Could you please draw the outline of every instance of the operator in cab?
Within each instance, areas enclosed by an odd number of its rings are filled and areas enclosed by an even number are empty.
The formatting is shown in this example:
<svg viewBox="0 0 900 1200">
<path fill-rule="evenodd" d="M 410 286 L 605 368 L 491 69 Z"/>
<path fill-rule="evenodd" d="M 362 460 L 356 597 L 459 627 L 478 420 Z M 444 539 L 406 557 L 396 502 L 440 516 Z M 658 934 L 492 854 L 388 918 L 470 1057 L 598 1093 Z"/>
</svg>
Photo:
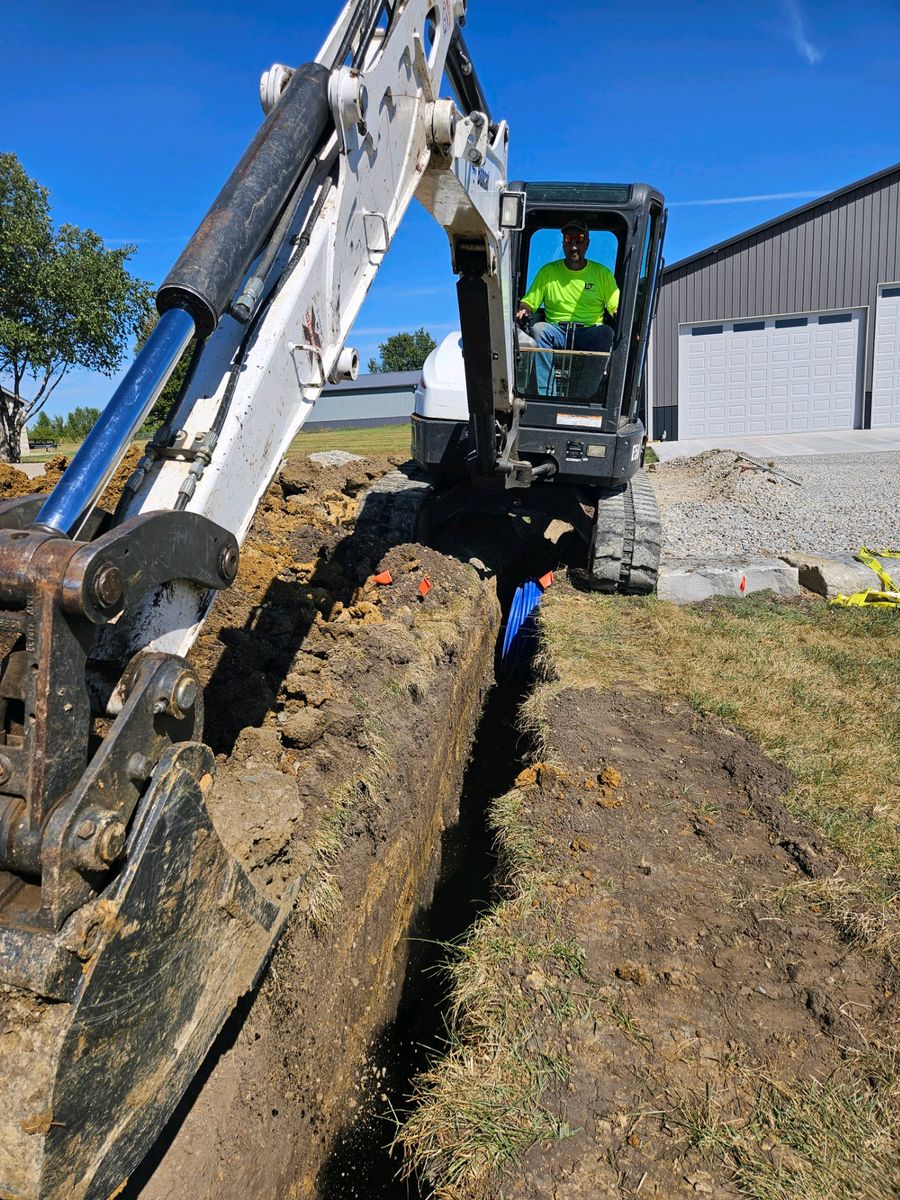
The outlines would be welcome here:
<svg viewBox="0 0 900 1200">
<path fill-rule="evenodd" d="M 613 328 L 603 324 L 606 314 L 615 315 L 619 301 L 619 288 L 611 271 L 601 263 L 588 260 L 586 255 L 590 240 L 587 224 L 574 218 L 561 228 L 564 258 L 548 263 L 539 270 L 516 311 L 516 322 L 526 321 L 539 307 L 544 306 L 547 320 L 534 323 L 530 333 L 539 347 L 546 348 L 548 352 L 535 354 L 536 389 L 539 395 L 554 395 L 556 390 L 551 350 L 577 350 L 609 353 L 613 340 Z M 602 377 L 602 367 L 597 366 L 587 374 L 595 382 L 584 390 L 591 395 Z"/>
</svg>

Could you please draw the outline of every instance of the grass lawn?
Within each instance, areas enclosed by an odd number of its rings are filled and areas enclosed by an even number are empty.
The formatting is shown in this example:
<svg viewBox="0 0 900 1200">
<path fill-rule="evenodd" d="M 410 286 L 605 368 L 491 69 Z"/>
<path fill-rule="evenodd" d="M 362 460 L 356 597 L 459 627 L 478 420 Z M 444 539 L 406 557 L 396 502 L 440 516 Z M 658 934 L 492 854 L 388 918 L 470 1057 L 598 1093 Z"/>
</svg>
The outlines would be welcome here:
<svg viewBox="0 0 900 1200">
<path fill-rule="evenodd" d="M 652 598 L 623 601 L 594 594 L 550 595 L 541 610 L 543 633 L 554 661 L 564 663 L 566 684 L 597 687 L 624 679 L 658 691 L 681 694 L 700 712 L 710 712 L 742 729 L 797 778 L 786 803 L 821 829 L 887 897 L 893 889 L 900 864 L 900 799 L 896 787 L 900 774 L 900 623 L 892 610 L 833 609 L 818 601 L 781 602 L 762 594 L 739 600 L 717 600 L 698 605 L 678 606 Z"/>
<path fill-rule="evenodd" d="M 41 463 L 46 462 L 60 455 L 64 455 L 68 458 L 72 457 L 82 442 L 60 442 L 55 448 L 35 450 L 35 452 L 23 455 L 21 461 L 25 463 Z"/>
<path fill-rule="evenodd" d="M 319 451 L 338 449 L 365 456 L 398 455 L 408 457 L 410 453 L 411 429 L 408 421 L 400 424 L 357 429 L 346 429 L 301 431 L 292 443 L 287 457 L 295 457 Z"/>
<path fill-rule="evenodd" d="M 409 421 L 399 424 L 357 429 L 324 429 L 300 432 L 289 448 L 288 457 L 295 457 L 323 450 L 338 449 L 364 456 L 383 456 L 390 455 L 409 456 L 411 434 Z M 28 463 L 45 462 L 61 454 L 71 458 L 81 444 L 77 442 L 61 442 L 56 448 L 23 456 L 22 461 Z"/>
</svg>

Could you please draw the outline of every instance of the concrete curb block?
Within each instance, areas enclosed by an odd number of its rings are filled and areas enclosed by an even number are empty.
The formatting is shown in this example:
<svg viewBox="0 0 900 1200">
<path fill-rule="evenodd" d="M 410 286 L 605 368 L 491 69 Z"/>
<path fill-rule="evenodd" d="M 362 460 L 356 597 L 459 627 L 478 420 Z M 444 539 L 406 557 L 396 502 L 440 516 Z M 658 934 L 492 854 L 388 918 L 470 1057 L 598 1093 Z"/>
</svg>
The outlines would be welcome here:
<svg viewBox="0 0 900 1200">
<path fill-rule="evenodd" d="M 877 576 L 873 571 L 849 555 L 836 558 L 830 558 L 803 553 L 794 553 L 782 556 L 784 561 L 798 570 L 800 585 L 830 600 L 840 594 L 849 595 L 880 586 Z"/>
<path fill-rule="evenodd" d="M 661 565 L 657 593 L 659 598 L 676 603 L 689 603 L 703 600 L 715 595 L 738 597 L 754 592 L 769 590 L 778 595 L 791 596 L 799 594 L 799 578 L 797 568 L 781 560 L 758 557 L 726 558 L 712 560 L 699 558 L 669 559 Z"/>
</svg>

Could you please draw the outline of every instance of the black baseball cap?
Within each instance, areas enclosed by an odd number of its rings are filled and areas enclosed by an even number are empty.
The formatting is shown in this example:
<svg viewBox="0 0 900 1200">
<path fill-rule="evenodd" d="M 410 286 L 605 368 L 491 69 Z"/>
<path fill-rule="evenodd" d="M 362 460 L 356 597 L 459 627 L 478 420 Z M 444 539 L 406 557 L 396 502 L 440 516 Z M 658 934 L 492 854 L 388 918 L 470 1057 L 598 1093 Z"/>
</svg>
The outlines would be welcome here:
<svg viewBox="0 0 900 1200">
<path fill-rule="evenodd" d="M 588 235 L 589 231 L 585 222 L 579 219 L 571 219 L 562 226 L 561 231 L 564 234 L 569 231 L 576 231 Z"/>
</svg>

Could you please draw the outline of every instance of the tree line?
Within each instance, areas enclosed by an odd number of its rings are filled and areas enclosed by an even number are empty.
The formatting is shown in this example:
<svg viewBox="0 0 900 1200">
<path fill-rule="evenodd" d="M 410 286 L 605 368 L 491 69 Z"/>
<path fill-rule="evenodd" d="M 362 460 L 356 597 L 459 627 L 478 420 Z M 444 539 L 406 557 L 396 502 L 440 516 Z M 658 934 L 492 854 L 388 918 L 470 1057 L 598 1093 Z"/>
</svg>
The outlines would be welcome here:
<svg viewBox="0 0 900 1200">
<path fill-rule="evenodd" d="M 86 406 L 77 408 L 65 415 L 50 415 L 43 411 L 28 429 L 29 442 L 79 442 L 84 439 L 100 415 L 101 409 Z"/>
<path fill-rule="evenodd" d="M 111 377 L 123 363 L 133 341 L 140 350 L 157 322 L 151 283 L 131 276 L 126 265 L 137 249 L 133 244 L 110 250 L 94 231 L 65 223 L 56 228 L 51 219 L 48 190 L 29 177 L 14 153 L 0 153 L 0 380 L 0 461 L 18 461 L 22 428 L 28 423 L 31 441 L 82 441 L 100 414 L 97 408 L 80 407 L 65 416 L 49 416 L 43 408 L 67 372 L 75 366 Z M 379 357 L 368 360 L 370 372 L 418 370 L 436 343 L 422 326 L 414 332 L 398 332 L 379 345 Z M 148 436 L 158 427 L 180 388 L 191 354 L 185 353 L 140 432 Z"/>
</svg>

